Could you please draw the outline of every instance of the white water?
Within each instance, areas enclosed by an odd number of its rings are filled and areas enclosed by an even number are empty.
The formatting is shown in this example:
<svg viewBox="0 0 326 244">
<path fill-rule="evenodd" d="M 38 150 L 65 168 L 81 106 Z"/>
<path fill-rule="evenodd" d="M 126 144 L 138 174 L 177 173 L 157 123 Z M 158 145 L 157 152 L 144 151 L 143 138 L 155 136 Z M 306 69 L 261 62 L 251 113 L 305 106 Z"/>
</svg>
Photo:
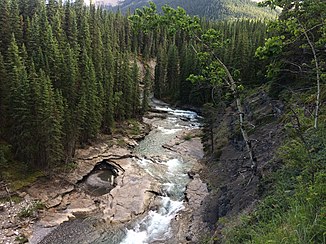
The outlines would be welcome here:
<svg viewBox="0 0 326 244">
<path fill-rule="evenodd" d="M 145 159 L 137 160 L 138 164 L 142 167 L 151 175 L 156 178 L 158 178 L 162 181 L 169 181 L 169 177 L 172 182 L 166 182 L 162 184 L 162 188 L 166 195 L 168 196 L 160 197 L 160 206 L 157 211 L 149 211 L 147 216 L 142 220 L 133 228 L 126 231 L 126 237 L 120 244 L 146 244 L 155 241 L 163 241 L 170 237 L 170 223 L 177 213 L 184 208 L 182 197 L 180 197 L 184 190 L 185 185 L 188 180 L 187 174 L 183 172 L 182 161 L 176 158 L 163 162 L 155 162 Z M 155 170 L 155 165 L 159 164 L 167 167 L 165 174 L 160 171 Z M 176 184 L 178 180 L 181 184 Z"/>
<path fill-rule="evenodd" d="M 127 230 L 127 234 L 125 239 L 120 244 L 143 244 L 150 243 L 153 241 L 162 241 L 166 239 L 171 235 L 169 226 L 171 221 L 175 216 L 177 212 L 184 208 L 182 201 L 173 201 L 168 197 L 162 197 L 161 202 L 162 200 L 162 206 L 157 212 L 153 211 L 149 211 L 148 215 L 139 223 L 133 229 Z"/>
<path fill-rule="evenodd" d="M 184 208 L 183 201 L 185 188 L 189 180 L 187 173 L 192 167 L 177 154 L 165 161 L 158 161 L 147 159 L 135 160 L 147 173 L 159 180 L 162 184 L 162 190 L 167 195 L 159 197 L 160 205 L 156 211 L 149 211 L 145 218 L 140 221 L 132 228 L 126 230 L 126 235 L 120 244 L 148 244 L 157 241 L 163 242 L 171 237 L 170 226 L 171 220 L 176 217 L 177 213 Z M 176 133 L 184 129 L 190 130 L 196 128 L 200 125 L 197 121 L 197 115 L 195 112 L 180 110 L 176 110 L 166 107 L 160 107 L 156 106 L 155 109 L 167 112 L 169 114 L 168 118 L 157 126 L 156 134 L 151 139 L 149 135 L 148 141 L 140 143 L 139 152 L 149 156 L 154 156 L 150 153 L 154 151 L 158 153 L 162 151 L 162 145 L 172 139 Z M 159 140 L 160 143 L 152 143 L 154 140 Z M 147 150 L 149 146 L 151 150 Z"/>
</svg>

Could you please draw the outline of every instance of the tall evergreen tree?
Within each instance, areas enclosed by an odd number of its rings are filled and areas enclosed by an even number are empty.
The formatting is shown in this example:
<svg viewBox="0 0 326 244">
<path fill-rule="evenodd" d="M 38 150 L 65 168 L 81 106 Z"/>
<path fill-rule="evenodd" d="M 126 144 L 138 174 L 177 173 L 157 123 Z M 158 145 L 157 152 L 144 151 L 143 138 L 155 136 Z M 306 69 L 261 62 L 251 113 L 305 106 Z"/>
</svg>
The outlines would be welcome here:
<svg viewBox="0 0 326 244">
<path fill-rule="evenodd" d="M 167 69 L 167 56 L 164 48 L 163 47 L 159 47 L 157 57 L 157 62 L 155 67 L 155 71 L 154 90 L 154 96 L 160 99 L 164 96 L 163 95 L 167 88 L 167 75 L 166 77 L 167 72 L 166 67 Z"/>
<path fill-rule="evenodd" d="M 135 56 L 133 63 L 131 73 L 132 82 L 131 93 L 131 98 L 130 100 L 132 104 L 132 111 L 133 117 L 138 117 L 140 113 L 140 81 L 139 70 L 136 57 Z"/>
<path fill-rule="evenodd" d="M 151 76 L 150 71 L 148 67 L 146 67 L 145 74 L 143 81 L 144 86 L 143 88 L 142 105 L 142 109 L 143 113 L 147 111 L 149 107 L 148 101 L 149 99 L 149 94 L 151 86 Z"/>
<path fill-rule="evenodd" d="M 2 0 L 0 3 L 0 37 L 1 35 L 0 42 L 0 52 L 4 55 L 6 55 L 10 42 L 11 38 L 11 32 L 12 34 L 10 23 L 11 23 L 10 18 L 10 14 L 9 9 L 10 11 L 9 1 L 7 0 Z"/>
<path fill-rule="evenodd" d="M 179 87 L 180 84 L 179 79 L 179 60 L 177 47 L 173 44 L 169 46 L 168 53 L 167 72 L 167 90 L 165 94 L 172 94 L 172 98 L 174 99 L 178 97 L 180 88 Z"/>
<path fill-rule="evenodd" d="M 0 115 L 1 113 L 0 120 L 0 138 L 3 133 L 4 133 L 7 114 L 6 103 L 6 99 L 9 94 L 8 83 L 6 75 L 5 65 L 3 57 L 0 52 Z"/>
<path fill-rule="evenodd" d="M 20 15 L 18 4 L 17 0 L 11 0 L 10 3 L 10 24 L 12 32 L 16 35 L 15 36 L 17 43 L 22 44 L 23 42 L 23 24 L 22 19 Z"/>
</svg>

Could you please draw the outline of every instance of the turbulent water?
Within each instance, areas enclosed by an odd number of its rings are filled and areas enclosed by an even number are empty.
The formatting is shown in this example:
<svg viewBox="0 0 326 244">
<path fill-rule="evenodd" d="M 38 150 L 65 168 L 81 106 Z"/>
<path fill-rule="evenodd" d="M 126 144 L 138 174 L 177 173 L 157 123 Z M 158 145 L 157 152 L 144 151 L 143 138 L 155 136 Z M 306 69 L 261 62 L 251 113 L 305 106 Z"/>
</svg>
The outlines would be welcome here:
<svg viewBox="0 0 326 244">
<path fill-rule="evenodd" d="M 174 110 L 166 106 L 155 106 L 155 109 L 163 112 L 167 112 L 168 115 L 166 119 L 157 121 L 153 123 L 154 130 L 143 140 L 135 150 L 136 153 L 143 155 L 143 159 L 136 162 L 146 171 L 161 182 L 163 190 L 163 196 L 159 198 L 160 204 L 157 210 L 149 212 L 147 216 L 136 224 L 133 228 L 127 229 L 125 237 L 120 244 L 139 244 L 156 242 L 163 242 L 170 237 L 170 222 L 183 207 L 183 201 L 185 188 L 189 180 L 187 173 L 193 166 L 189 163 L 185 162 L 181 155 L 177 153 L 169 151 L 163 148 L 162 145 L 174 138 L 176 133 L 183 129 L 191 130 L 199 126 L 197 114 L 195 112 L 180 110 Z M 160 160 L 163 154 L 166 160 Z M 153 158 L 159 158 L 159 160 L 153 160 Z"/>
<path fill-rule="evenodd" d="M 155 101 L 152 107 L 161 112 L 167 115 L 166 118 L 156 117 L 152 119 L 148 119 L 152 126 L 152 131 L 139 144 L 134 150 L 136 157 L 131 160 L 160 183 L 161 195 L 156 197 L 154 206 L 140 218 L 138 217 L 129 223 L 119 228 L 113 228 L 109 226 L 103 228 L 93 224 L 92 217 L 84 220 L 78 219 L 62 224 L 58 228 L 50 237 L 45 239 L 42 243 L 96 243 L 119 244 L 129 244 L 164 243 L 172 236 L 171 226 L 171 222 L 184 207 L 184 193 L 187 185 L 190 180 L 187 173 L 193 168 L 194 160 L 190 162 L 179 153 L 165 148 L 162 146 L 174 139 L 181 130 L 191 130 L 199 128 L 200 124 L 198 121 L 199 116 L 195 112 L 168 108 L 166 104 Z M 101 180 L 110 178 L 111 174 L 107 172 L 102 172 L 99 176 Z"/>
</svg>

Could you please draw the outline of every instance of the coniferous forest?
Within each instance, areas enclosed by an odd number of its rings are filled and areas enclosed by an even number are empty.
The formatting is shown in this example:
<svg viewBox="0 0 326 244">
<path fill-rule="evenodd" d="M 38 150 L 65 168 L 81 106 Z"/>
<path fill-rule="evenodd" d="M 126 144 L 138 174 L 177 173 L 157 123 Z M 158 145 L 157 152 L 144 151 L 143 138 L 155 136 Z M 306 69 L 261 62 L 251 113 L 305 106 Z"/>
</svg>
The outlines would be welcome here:
<svg viewBox="0 0 326 244">
<path fill-rule="evenodd" d="M 73 156 L 76 148 L 94 138 L 101 132 L 109 134 L 116 122 L 134 118 L 140 118 L 146 107 L 144 101 L 148 98 L 140 95 L 140 85 L 148 92 L 143 92 L 147 97 L 152 86 L 155 97 L 188 104 L 200 105 L 211 100 L 210 86 L 206 84 L 193 84 L 187 79 L 191 73 L 197 73 L 196 56 L 192 47 L 195 43 L 187 37 L 186 33 L 181 30 L 171 35 L 165 27 L 147 33 L 133 31 L 127 16 L 103 10 L 93 5 L 87 6 L 81 1 L 38 1 L 3 0 L 1 4 L 0 14 L 1 50 L 0 60 L 1 84 L 1 138 L 10 144 L 16 158 L 39 169 L 68 162 Z M 227 48 L 222 51 L 227 64 L 232 64 L 235 69 L 244 70 L 243 79 L 250 84 L 255 75 L 257 66 L 247 64 L 256 62 L 252 59 L 256 48 L 263 43 L 267 26 L 260 21 L 240 20 L 219 23 L 201 22 L 205 28 L 220 28 L 225 36 L 230 38 Z M 141 77 L 137 62 L 146 62 L 157 57 L 154 82 L 149 76 Z"/>
<path fill-rule="evenodd" d="M 276 20 L 241 18 L 215 21 L 188 15 L 182 8 L 173 9 L 167 5 L 158 10 L 154 3 L 133 13 L 107 10 L 93 4 L 85 4 L 83 0 L 0 0 L 0 182 L 8 180 L 8 168 L 18 162 L 30 171 L 42 171 L 44 175 L 54 169 L 60 171 L 73 161 L 77 149 L 90 145 L 101 135 L 110 135 L 125 121 L 142 121 L 143 117 L 150 109 L 150 99 L 154 97 L 177 107 L 197 108 L 203 117 L 201 131 L 202 143 L 205 153 L 202 179 L 206 180 L 212 199 L 208 205 L 213 206 L 206 214 L 214 215 L 209 236 L 211 243 L 221 238 L 222 243 L 325 243 L 325 196 L 326 128 L 325 124 L 326 78 L 326 4 L 324 0 L 265 0 L 259 5 L 279 10 L 280 14 Z M 233 1 L 223 1 L 231 8 L 238 10 L 242 7 Z M 205 10 L 211 17 L 217 5 Z"/>
</svg>

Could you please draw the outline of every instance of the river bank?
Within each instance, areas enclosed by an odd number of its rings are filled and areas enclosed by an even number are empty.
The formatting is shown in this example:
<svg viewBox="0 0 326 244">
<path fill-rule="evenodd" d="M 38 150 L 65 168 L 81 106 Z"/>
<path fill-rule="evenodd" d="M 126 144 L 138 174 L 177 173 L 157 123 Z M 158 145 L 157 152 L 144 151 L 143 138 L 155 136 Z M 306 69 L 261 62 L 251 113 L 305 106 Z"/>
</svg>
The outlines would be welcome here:
<svg viewBox="0 0 326 244">
<path fill-rule="evenodd" d="M 172 225 L 168 230 L 174 233 L 170 235 L 171 244 L 176 242 L 171 239 L 171 236 L 179 238 L 185 241 L 191 241 L 187 221 L 191 221 L 189 217 L 200 204 L 207 191 L 206 187 L 197 176 L 201 168 L 199 161 L 203 156 L 202 146 L 200 139 L 200 130 L 194 125 L 190 130 L 186 125 L 176 129 L 164 128 L 154 124 L 165 118 L 168 122 L 167 112 L 162 110 L 149 112 L 144 119 L 145 124 L 138 124 L 137 133 L 113 136 L 114 141 L 109 141 L 105 136 L 92 145 L 77 151 L 75 160 L 76 166 L 72 171 L 52 176 L 48 179 L 41 179 L 33 185 L 25 190 L 23 203 L 29 204 L 36 200 L 40 200 L 46 208 L 35 212 L 37 216 L 33 218 L 26 218 L 27 224 L 18 228 L 19 233 L 15 236 L 6 235 L 12 227 L 3 228 L 0 232 L 6 242 L 11 243 L 19 242 L 18 237 L 20 237 L 22 242 L 28 239 L 30 243 L 51 243 L 78 242 L 89 243 L 99 239 L 106 232 L 121 232 L 121 236 L 126 235 L 125 231 L 129 223 L 131 229 L 136 220 L 143 218 L 148 211 L 158 208 L 158 199 L 165 194 L 161 184 L 156 177 L 149 174 L 138 162 L 143 155 L 133 149 L 145 135 L 157 129 L 168 135 L 167 142 L 157 146 L 166 151 L 168 155 L 155 154 L 155 149 L 151 147 L 152 155 L 147 154 L 146 157 L 156 160 L 164 160 L 176 154 L 183 157 L 187 163 L 191 162 L 191 169 L 186 171 L 192 172 L 187 177 L 186 200 L 182 211 L 173 217 Z M 104 182 L 97 177 L 103 171 L 103 167 L 111 172 L 111 184 L 103 186 L 111 189 L 101 195 L 90 193 L 89 182 L 95 182 L 96 187 Z M 176 115 L 173 120 L 192 125 L 192 121 Z M 82 238 L 88 232 L 88 241 Z M 177 220 L 179 219 L 186 223 L 180 224 Z M 203 194 L 198 195 L 198 188 Z M 135 126 L 130 124 L 126 127 Z"/>
</svg>

